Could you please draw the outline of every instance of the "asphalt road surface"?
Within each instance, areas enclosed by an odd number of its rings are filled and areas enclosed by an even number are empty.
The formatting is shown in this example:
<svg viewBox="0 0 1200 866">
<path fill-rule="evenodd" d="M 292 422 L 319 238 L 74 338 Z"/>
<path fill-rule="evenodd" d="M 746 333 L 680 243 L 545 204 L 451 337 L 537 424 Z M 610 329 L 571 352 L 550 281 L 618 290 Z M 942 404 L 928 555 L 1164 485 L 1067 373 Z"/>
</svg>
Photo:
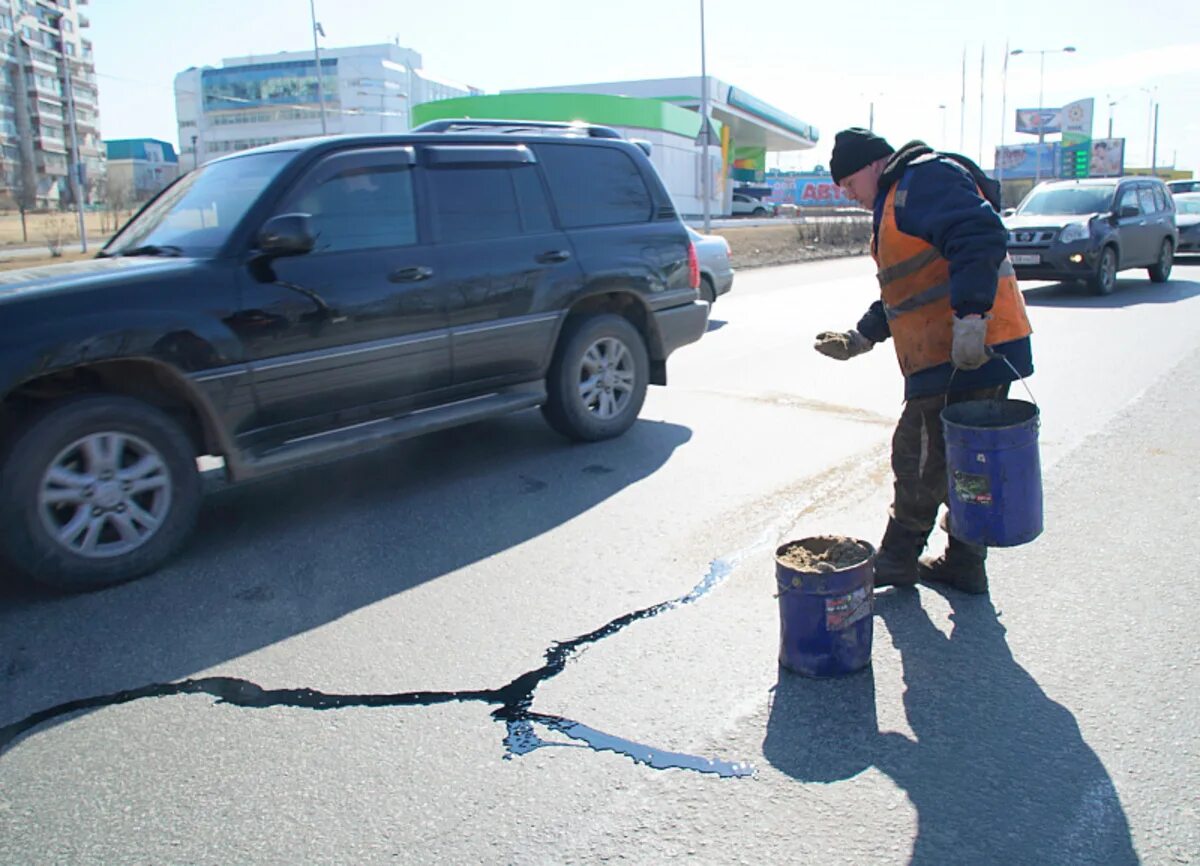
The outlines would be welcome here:
<svg viewBox="0 0 1200 866">
<path fill-rule="evenodd" d="M 779 669 L 773 550 L 781 541 L 828 532 L 879 540 L 889 498 L 888 445 L 902 386 L 890 346 L 841 364 L 811 351 L 817 330 L 851 327 L 877 292 L 869 260 L 862 258 L 743 272 L 715 307 L 709 334 L 671 359 L 669 388 L 653 388 L 640 422 L 620 441 L 571 446 L 547 430 L 536 411 L 406 443 L 381 453 L 250 486 L 213 489 L 191 547 L 160 574 L 101 593 L 65 598 L 13 586 L 0 590 L 0 863 L 652 863 L 684 858 L 700 863 L 1186 863 L 1200 860 L 1200 755 L 1195 742 L 1200 663 L 1191 593 L 1200 574 L 1195 449 L 1200 415 L 1200 266 L 1177 266 L 1172 283 L 1157 286 L 1131 271 L 1108 299 L 1056 284 L 1026 284 L 1038 371 L 1028 383 L 1041 408 L 1047 530 L 1033 545 L 992 552 L 990 598 L 908 589 L 877 594 L 872 667 L 850 677 L 815 682 Z"/>
</svg>

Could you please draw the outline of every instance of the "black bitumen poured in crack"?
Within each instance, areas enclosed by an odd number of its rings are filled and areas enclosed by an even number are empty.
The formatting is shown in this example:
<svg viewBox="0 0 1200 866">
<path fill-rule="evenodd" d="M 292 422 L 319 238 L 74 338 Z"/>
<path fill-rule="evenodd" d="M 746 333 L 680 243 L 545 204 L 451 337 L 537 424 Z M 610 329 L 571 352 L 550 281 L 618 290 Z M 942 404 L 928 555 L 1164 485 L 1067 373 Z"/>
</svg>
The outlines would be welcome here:
<svg viewBox="0 0 1200 866">
<path fill-rule="evenodd" d="M 323 710 L 363 707 L 431 706 L 451 702 L 477 702 L 497 706 L 491 716 L 506 725 L 506 759 L 527 754 L 541 747 L 567 744 L 542 739 L 537 732 L 536 725 L 571 738 L 596 752 L 610 751 L 656 769 L 686 769 L 727 778 L 752 775 L 754 769 L 746 763 L 717 760 L 681 753 L 664 751 L 592 728 L 580 722 L 532 710 L 536 688 L 563 671 L 571 657 L 585 647 L 617 633 L 633 623 L 699 600 L 730 574 L 733 566 L 725 559 L 714 560 L 706 577 L 684 596 L 623 615 L 589 633 L 549 646 L 542 666 L 525 673 L 500 688 L 463 691 L 423 691 L 388 694 L 330 694 L 307 688 L 267 690 L 248 680 L 230 677 L 208 677 L 153 684 L 109 694 L 68 701 L 33 714 L 0 729 L 0 754 L 21 735 L 50 720 L 76 712 L 127 703 L 145 698 L 207 693 L 221 702 L 251 709 L 288 707 Z"/>
</svg>

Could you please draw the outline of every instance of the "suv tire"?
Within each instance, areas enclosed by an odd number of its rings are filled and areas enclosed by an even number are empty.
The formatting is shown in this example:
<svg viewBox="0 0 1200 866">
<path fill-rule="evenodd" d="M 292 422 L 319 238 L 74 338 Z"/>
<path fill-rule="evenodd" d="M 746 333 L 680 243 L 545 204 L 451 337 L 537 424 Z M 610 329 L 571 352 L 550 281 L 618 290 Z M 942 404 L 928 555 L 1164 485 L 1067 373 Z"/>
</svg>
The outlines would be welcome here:
<svg viewBox="0 0 1200 866">
<path fill-rule="evenodd" d="M 547 378 L 548 399 L 542 408 L 543 415 L 554 430 L 569 438 L 581 441 L 596 441 L 620 436 L 634 423 L 645 399 L 649 376 L 648 354 L 641 334 L 629 321 L 615 314 L 602 314 L 568 321 L 560 338 Z"/>
<path fill-rule="evenodd" d="M 1117 259 L 1115 249 L 1110 246 L 1105 246 L 1102 250 L 1095 272 L 1088 281 L 1088 285 L 1093 293 L 1097 295 L 1109 295 L 1114 290 L 1117 270 Z"/>
<path fill-rule="evenodd" d="M 1152 282 L 1161 283 L 1168 281 L 1172 269 L 1174 252 L 1173 244 L 1169 239 L 1165 239 L 1161 247 L 1159 257 L 1155 264 L 1148 269 L 1149 276 Z"/>
<path fill-rule="evenodd" d="M 715 288 L 711 279 L 707 275 L 702 275 L 701 278 L 700 298 L 711 305 L 715 304 L 716 296 Z"/>
<path fill-rule="evenodd" d="M 195 449 L 181 426 L 161 411 L 132 398 L 105 395 L 84 397 L 58 403 L 35 417 L 18 432 L 0 468 L 0 543 L 15 568 L 39 584 L 66 591 L 94 590 L 119 583 L 156 569 L 182 545 L 194 525 L 201 497 L 201 484 L 195 460 Z"/>
</svg>

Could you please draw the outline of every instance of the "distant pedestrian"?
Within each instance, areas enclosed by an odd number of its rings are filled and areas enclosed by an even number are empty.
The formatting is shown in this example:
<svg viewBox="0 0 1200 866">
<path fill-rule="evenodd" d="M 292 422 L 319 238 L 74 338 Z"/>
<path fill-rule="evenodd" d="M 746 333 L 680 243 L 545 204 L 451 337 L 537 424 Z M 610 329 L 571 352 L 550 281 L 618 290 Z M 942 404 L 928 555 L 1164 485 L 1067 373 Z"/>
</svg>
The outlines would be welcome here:
<svg viewBox="0 0 1200 866">
<path fill-rule="evenodd" d="M 966 157 L 937 153 L 920 141 L 911 142 L 896 152 L 886 140 L 865 129 L 853 128 L 837 133 L 831 160 L 832 179 L 858 204 L 873 211 L 872 251 L 877 264 L 881 295 L 851 331 L 819 333 L 814 348 L 827 356 L 846 361 L 891 337 L 905 381 L 905 405 L 891 442 L 894 494 L 888 523 L 875 564 L 876 587 L 935 582 L 971 593 L 987 593 L 986 550 L 951 536 L 946 551 L 935 559 L 919 559 L 947 495 L 945 447 L 939 413 L 947 403 L 1005 397 L 1012 379 L 1032 374 L 1031 329 L 1007 250 L 1007 234 L 997 212 L 1000 206 L 998 185 Z"/>
</svg>

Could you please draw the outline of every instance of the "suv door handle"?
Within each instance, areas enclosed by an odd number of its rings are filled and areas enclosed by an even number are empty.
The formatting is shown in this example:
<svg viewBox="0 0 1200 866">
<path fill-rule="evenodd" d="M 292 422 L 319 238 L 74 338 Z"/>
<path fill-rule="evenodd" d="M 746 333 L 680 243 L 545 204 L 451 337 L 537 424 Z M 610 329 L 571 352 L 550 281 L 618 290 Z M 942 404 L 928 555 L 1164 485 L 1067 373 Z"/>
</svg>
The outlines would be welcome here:
<svg viewBox="0 0 1200 866">
<path fill-rule="evenodd" d="M 427 279 L 433 275 L 433 271 L 430 267 L 419 266 L 415 267 L 401 268 L 394 270 L 388 274 L 388 280 L 392 282 L 413 282 Z"/>
<path fill-rule="evenodd" d="M 554 250 L 542 253 L 536 257 L 536 261 L 540 263 L 560 263 L 569 260 L 570 256 L 570 252 L 565 250 Z"/>
</svg>

